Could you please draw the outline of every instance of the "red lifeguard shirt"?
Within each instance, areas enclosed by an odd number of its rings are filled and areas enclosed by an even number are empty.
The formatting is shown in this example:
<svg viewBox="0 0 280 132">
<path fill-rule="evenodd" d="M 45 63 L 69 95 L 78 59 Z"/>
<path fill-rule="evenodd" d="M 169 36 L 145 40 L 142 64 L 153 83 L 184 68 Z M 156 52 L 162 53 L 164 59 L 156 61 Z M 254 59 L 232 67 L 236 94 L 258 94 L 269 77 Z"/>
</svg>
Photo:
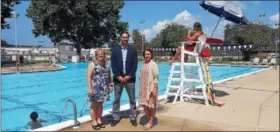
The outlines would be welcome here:
<svg viewBox="0 0 280 132">
<path fill-rule="evenodd" d="M 200 36 L 203 35 L 203 32 L 199 31 L 197 31 L 194 35 L 189 38 L 187 36 L 184 41 L 186 42 L 189 41 L 197 41 Z M 190 45 L 185 45 L 184 48 L 185 50 L 190 51 L 194 51 L 194 50 L 196 43 L 194 43 Z"/>
</svg>

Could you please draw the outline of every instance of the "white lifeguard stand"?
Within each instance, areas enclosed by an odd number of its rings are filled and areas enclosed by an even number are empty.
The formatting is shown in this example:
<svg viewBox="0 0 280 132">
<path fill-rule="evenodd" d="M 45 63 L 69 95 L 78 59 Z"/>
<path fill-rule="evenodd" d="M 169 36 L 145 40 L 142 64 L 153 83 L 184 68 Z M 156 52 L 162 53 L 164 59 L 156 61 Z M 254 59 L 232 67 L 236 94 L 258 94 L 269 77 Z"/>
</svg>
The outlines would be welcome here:
<svg viewBox="0 0 280 132">
<path fill-rule="evenodd" d="M 204 34 L 198 38 L 198 41 L 180 42 L 182 47 L 181 48 L 181 62 L 173 63 L 171 67 L 170 74 L 168 81 L 167 88 L 165 94 L 165 96 L 167 100 L 169 96 L 175 96 L 174 101 L 173 99 L 173 104 L 180 102 L 183 102 L 186 97 L 189 100 L 196 98 L 197 99 L 202 99 L 204 100 L 206 105 L 210 105 L 209 104 L 206 92 L 206 84 L 207 84 L 206 80 L 206 75 L 203 66 L 203 61 L 201 57 L 200 56 L 202 49 L 206 42 L 207 38 Z M 189 76 L 186 77 L 186 73 L 185 68 L 196 68 L 198 73 L 198 78 L 194 78 Z M 184 45 L 189 45 L 193 43 L 196 43 L 196 45 L 193 53 L 184 49 Z M 183 57 L 187 54 L 189 58 L 194 57 L 195 61 L 196 62 L 185 62 Z M 180 70 L 176 69 L 176 65 L 180 67 Z M 196 86 L 195 87 L 195 83 L 199 83 L 201 85 Z M 199 89 L 203 90 L 201 92 L 197 92 L 198 88 Z M 180 97 L 180 101 L 177 101 L 178 97 Z M 193 74 L 190 76 L 195 76 L 194 73 L 190 73 Z M 173 76 L 177 74 L 177 77 Z M 178 78 L 178 74 L 180 75 Z"/>
</svg>

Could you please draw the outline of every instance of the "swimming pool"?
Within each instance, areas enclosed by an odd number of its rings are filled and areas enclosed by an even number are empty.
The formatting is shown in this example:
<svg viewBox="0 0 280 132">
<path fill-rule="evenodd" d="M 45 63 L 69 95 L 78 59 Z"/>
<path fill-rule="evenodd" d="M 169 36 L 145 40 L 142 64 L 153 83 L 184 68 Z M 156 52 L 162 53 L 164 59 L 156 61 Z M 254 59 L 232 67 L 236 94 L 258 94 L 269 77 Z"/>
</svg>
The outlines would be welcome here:
<svg viewBox="0 0 280 132">
<path fill-rule="evenodd" d="M 79 115 L 87 97 L 87 88 L 86 77 L 87 63 L 79 63 L 75 64 L 71 63 L 63 64 L 67 69 L 59 71 L 49 72 L 30 73 L 18 74 L 2 75 L 2 119 L 1 123 L 3 131 L 22 131 L 29 130 L 29 127 L 26 125 L 29 120 L 29 115 L 32 111 L 36 111 L 39 113 L 39 117 L 49 121 L 43 124 L 43 126 L 59 123 L 60 115 L 67 99 L 72 98 L 76 102 Z M 219 66 L 210 66 L 210 72 L 214 81 L 222 80 L 247 73 L 254 72 L 264 68 L 241 67 Z M 168 81 L 170 66 L 169 64 L 159 64 L 160 75 L 159 78 L 159 94 L 163 96 Z M 69 120 L 73 118 L 73 108 L 69 105 L 64 117 L 63 116 L 63 121 Z M 111 100 L 104 104 L 105 109 L 110 109 L 112 105 L 112 100 L 115 96 L 111 92 Z M 128 97 L 126 96 L 126 92 L 124 89 L 121 104 L 128 104 Z M 138 98 L 138 79 L 136 85 L 136 98 Z M 137 78 L 139 75 L 139 70 L 142 64 L 139 64 L 137 74 Z M 88 115 L 89 111 L 87 107 L 84 115 Z"/>
</svg>

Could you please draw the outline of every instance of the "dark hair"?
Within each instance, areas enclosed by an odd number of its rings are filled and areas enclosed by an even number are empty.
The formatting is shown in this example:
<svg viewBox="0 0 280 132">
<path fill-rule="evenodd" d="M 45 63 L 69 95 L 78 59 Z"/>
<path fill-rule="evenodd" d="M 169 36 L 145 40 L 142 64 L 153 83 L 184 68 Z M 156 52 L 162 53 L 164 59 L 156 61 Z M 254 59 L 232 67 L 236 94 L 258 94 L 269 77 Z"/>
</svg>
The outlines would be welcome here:
<svg viewBox="0 0 280 132">
<path fill-rule="evenodd" d="M 143 53 L 143 57 L 145 57 L 145 51 L 149 51 L 151 54 L 151 59 L 153 59 L 153 53 L 151 49 L 149 48 L 145 48 L 147 49 L 144 49 Z"/>
<path fill-rule="evenodd" d="M 36 112 L 32 112 L 30 115 L 30 120 L 31 118 L 33 122 L 36 122 L 38 117 L 38 113 Z"/>
<path fill-rule="evenodd" d="M 199 29 L 197 30 L 202 31 L 202 27 L 201 23 L 197 22 L 195 22 L 193 26 L 194 29 Z"/>
<path fill-rule="evenodd" d="M 123 34 L 127 34 L 129 38 L 130 36 L 129 32 L 124 32 L 120 35 L 122 36 Z"/>
</svg>

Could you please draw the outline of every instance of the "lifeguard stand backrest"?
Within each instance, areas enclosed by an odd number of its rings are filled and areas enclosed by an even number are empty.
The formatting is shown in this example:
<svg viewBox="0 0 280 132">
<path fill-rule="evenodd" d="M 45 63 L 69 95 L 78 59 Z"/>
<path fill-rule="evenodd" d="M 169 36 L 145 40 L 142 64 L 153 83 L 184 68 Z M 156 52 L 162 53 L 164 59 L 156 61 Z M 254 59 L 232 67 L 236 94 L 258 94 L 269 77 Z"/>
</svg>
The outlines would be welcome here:
<svg viewBox="0 0 280 132">
<path fill-rule="evenodd" d="M 203 48 L 203 47 L 205 44 L 207 40 L 207 36 L 205 35 L 201 35 L 198 39 L 198 41 L 196 45 L 196 49 L 197 53 L 199 53 L 200 54 Z"/>
</svg>

